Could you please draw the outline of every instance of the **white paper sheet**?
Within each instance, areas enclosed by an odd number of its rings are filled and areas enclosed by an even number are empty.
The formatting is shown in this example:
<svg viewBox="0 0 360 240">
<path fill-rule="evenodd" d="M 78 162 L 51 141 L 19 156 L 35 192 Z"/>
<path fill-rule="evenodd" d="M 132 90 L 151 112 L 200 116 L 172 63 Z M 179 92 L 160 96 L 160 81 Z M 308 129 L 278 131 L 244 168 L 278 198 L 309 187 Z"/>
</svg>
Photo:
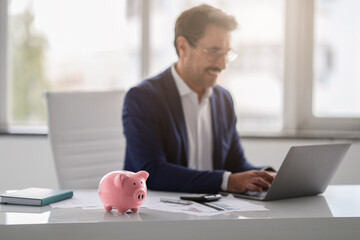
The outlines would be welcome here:
<svg viewBox="0 0 360 240">
<path fill-rule="evenodd" d="M 210 216 L 219 214 L 224 213 L 198 203 L 194 203 L 190 205 L 186 205 L 170 203 L 165 203 L 160 201 L 160 197 L 156 197 L 154 198 L 147 198 L 145 202 L 142 206 L 142 207 L 155 210 L 170 212 L 183 213 L 200 216 Z"/>
<path fill-rule="evenodd" d="M 231 195 L 214 202 L 206 203 L 210 205 L 223 210 L 217 210 L 211 207 L 198 203 L 194 202 L 190 205 L 185 205 L 170 203 L 165 203 L 160 201 L 160 198 L 164 198 L 179 199 L 180 194 L 161 192 L 149 192 L 149 194 L 141 208 L 145 208 L 162 211 L 189 214 L 199 216 L 211 216 L 229 212 L 244 211 L 264 211 L 269 210 L 262 205 L 257 205 L 245 200 L 235 198 Z M 97 191 L 75 191 L 74 196 L 70 199 L 54 203 L 50 205 L 53 208 L 72 208 L 95 209 L 102 209 L 103 205 L 98 195 Z"/>
<path fill-rule="evenodd" d="M 252 203 L 247 200 L 236 198 L 232 195 L 228 195 L 227 197 L 224 197 L 218 201 L 209 204 L 212 204 L 218 207 L 222 208 L 227 211 L 263 211 L 270 210 L 261 205 L 260 203 L 259 205 Z"/>
<path fill-rule="evenodd" d="M 170 203 L 164 203 L 159 200 L 163 197 L 175 199 L 179 199 L 179 196 L 175 196 L 167 197 L 166 195 L 160 196 L 156 195 L 146 199 L 146 201 L 142 206 L 150 209 L 170 212 L 174 212 L 183 213 L 200 216 L 211 216 L 230 212 L 247 211 L 264 211 L 269 210 L 262 205 L 257 205 L 250 202 L 246 200 L 235 198 L 231 195 L 224 197 L 218 201 L 206 203 L 206 204 L 220 208 L 223 210 L 217 210 L 211 207 L 206 206 L 202 204 L 194 202 L 193 204 L 189 205 L 185 205 Z"/>
</svg>

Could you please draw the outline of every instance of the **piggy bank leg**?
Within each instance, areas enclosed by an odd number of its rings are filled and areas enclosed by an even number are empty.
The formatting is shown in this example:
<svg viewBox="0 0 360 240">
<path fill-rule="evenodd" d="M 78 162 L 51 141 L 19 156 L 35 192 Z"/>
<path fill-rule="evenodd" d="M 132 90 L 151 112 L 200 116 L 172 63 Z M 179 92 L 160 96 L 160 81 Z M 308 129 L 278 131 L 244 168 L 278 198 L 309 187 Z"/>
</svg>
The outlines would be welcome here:
<svg viewBox="0 0 360 240">
<path fill-rule="evenodd" d="M 126 209 L 119 207 L 115 207 L 118 211 L 119 213 L 123 213 L 123 214 L 127 212 L 128 209 Z"/>
<path fill-rule="evenodd" d="M 132 208 L 131 211 L 134 212 L 138 212 L 139 210 L 139 208 Z"/>
<path fill-rule="evenodd" d="M 111 211 L 113 207 L 111 206 L 104 206 L 104 209 L 107 211 Z"/>
</svg>

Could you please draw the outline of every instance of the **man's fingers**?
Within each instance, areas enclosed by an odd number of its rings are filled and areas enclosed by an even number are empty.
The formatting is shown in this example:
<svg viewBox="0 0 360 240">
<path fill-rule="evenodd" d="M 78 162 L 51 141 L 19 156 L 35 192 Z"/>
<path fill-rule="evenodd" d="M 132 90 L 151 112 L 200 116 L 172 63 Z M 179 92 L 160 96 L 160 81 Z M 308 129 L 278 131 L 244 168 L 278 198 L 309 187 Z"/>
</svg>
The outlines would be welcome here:
<svg viewBox="0 0 360 240">
<path fill-rule="evenodd" d="M 258 177 L 254 177 L 254 178 L 250 180 L 250 181 L 246 186 L 246 190 L 248 190 L 260 192 L 264 189 L 268 189 L 270 186 L 270 184 L 262 179 L 263 178 Z"/>
<path fill-rule="evenodd" d="M 250 191 L 248 190 L 252 191 L 261 192 L 262 190 L 262 188 L 252 183 L 248 183 L 250 184 L 247 184 L 246 189 L 246 191 Z"/>
<path fill-rule="evenodd" d="M 257 176 L 262 178 L 269 183 L 272 183 L 273 179 L 274 181 L 274 176 L 273 176 L 269 173 L 265 171 L 257 171 L 256 174 Z"/>
<path fill-rule="evenodd" d="M 268 172 L 264 171 L 253 170 L 239 173 L 234 173 L 230 175 L 228 183 L 228 191 L 235 192 L 244 192 L 248 191 L 248 190 L 261 192 L 264 189 L 268 189 L 270 186 L 274 178 L 274 176 Z"/>
<path fill-rule="evenodd" d="M 253 177 L 252 183 L 258 186 L 262 189 L 268 189 L 270 187 L 270 183 L 266 181 L 262 178 L 258 177 L 254 178 Z"/>
</svg>

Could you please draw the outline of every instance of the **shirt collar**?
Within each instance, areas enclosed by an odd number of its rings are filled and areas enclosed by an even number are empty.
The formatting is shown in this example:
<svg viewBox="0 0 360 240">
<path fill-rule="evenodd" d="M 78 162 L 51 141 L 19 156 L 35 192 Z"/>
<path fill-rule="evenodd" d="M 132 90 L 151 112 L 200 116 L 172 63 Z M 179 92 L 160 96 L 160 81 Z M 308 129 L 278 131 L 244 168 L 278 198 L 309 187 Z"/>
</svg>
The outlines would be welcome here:
<svg viewBox="0 0 360 240">
<path fill-rule="evenodd" d="M 197 95 L 198 94 L 191 89 L 189 87 L 176 71 L 175 65 L 174 63 L 171 67 L 171 72 L 173 77 L 175 81 L 175 83 L 181 97 L 183 97 L 187 95 L 192 93 Z M 209 99 L 212 94 L 213 89 L 211 88 L 209 88 L 205 93 L 202 100 L 206 100 Z"/>
</svg>

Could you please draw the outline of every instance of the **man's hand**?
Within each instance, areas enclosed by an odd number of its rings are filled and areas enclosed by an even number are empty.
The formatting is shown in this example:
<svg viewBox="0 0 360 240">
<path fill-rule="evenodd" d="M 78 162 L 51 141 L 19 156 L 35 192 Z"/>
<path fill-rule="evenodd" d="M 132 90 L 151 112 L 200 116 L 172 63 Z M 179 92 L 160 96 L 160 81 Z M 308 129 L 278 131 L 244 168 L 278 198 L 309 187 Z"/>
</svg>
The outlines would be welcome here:
<svg viewBox="0 0 360 240">
<path fill-rule="evenodd" d="M 243 193 L 249 190 L 253 191 L 257 191 L 259 192 L 263 190 L 264 189 L 268 189 L 270 186 L 276 174 L 277 173 L 265 171 L 252 170 L 250 171 L 235 173 L 231 174 L 228 181 L 228 191 L 231 192 L 236 192 Z"/>
</svg>

